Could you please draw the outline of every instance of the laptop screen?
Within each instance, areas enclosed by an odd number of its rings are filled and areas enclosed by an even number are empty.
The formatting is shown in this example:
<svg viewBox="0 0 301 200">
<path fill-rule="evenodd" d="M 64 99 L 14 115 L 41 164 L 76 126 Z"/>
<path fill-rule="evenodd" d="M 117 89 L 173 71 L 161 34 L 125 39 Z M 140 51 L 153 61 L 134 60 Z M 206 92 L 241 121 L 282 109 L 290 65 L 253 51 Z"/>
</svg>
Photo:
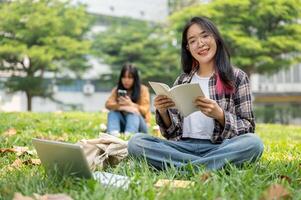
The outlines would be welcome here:
<svg viewBox="0 0 301 200">
<path fill-rule="evenodd" d="M 59 175 L 65 175 L 70 176 L 68 175 L 84 178 L 92 178 L 92 174 L 84 154 L 81 146 L 79 145 L 67 143 L 35 138 L 32 140 L 33 144 L 42 163 L 45 168 L 46 172 L 51 174 L 56 173 Z"/>
</svg>

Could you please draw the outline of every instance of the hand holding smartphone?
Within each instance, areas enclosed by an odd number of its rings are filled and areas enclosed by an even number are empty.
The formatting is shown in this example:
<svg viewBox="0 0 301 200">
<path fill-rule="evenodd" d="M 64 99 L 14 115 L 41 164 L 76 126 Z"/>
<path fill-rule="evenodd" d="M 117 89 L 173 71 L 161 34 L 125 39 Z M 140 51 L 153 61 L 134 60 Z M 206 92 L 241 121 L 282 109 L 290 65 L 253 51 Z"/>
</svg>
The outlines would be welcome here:
<svg viewBox="0 0 301 200">
<path fill-rule="evenodd" d="M 127 91 L 126 90 L 118 89 L 117 94 L 118 92 L 118 97 L 125 97 L 127 95 Z"/>
<path fill-rule="evenodd" d="M 130 98 L 127 94 L 127 91 L 126 90 L 118 89 L 117 94 L 118 92 L 118 98 L 117 100 L 119 105 L 124 106 L 131 106 L 132 102 Z"/>
</svg>

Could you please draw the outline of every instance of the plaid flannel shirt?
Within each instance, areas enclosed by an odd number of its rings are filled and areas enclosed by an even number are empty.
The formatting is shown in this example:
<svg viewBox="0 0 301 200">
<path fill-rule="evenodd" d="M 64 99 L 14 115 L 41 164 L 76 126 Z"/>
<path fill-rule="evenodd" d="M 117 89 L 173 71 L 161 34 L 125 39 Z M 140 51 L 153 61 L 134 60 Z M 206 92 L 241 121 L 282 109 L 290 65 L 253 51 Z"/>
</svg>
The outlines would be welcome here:
<svg viewBox="0 0 301 200">
<path fill-rule="evenodd" d="M 255 121 L 253 112 L 249 80 L 247 75 L 241 70 L 237 68 L 234 68 L 235 82 L 235 90 L 233 94 L 218 94 L 215 87 L 216 83 L 216 77 L 214 73 L 209 80 L 209 90 L 210 98 L 216 101 L 221 108 L 223 109 L 225 117 L 225 125 L 223 126 L 214 118 L 214 128 L 211 140 L 214 143 L 221 143 L 224 139 L 228 139 L 242 134 L 249 133 L 254 133 L 255 129 Z M 181 139 L 183 131 L 182 132 L 183 124 L 183 116 L 179 113 L 177 109 L 168 109 L 167 111 L 171 120 L 171 127 L 165 127 L 164 123 L 158 111 L 156 111 L 156 121 L 160 128 L 161 133 L 166 139 L 173 140 L 177 140 Z M 175 81 L 174 85 L 185 84 L 190 83 L 193 76 L 196 73 L 197 69 L 196 70 L 192 70 L 190 74 L 183 73 Z"/>
</svg>

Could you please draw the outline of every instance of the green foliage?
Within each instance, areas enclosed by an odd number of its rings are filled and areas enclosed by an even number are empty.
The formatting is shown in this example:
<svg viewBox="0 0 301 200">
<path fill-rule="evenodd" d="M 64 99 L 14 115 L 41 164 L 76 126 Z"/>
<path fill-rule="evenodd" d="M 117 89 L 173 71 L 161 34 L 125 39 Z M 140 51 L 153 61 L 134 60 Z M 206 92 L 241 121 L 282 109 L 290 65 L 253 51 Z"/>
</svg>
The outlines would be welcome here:
<svg viewBox="0 0 301 200">
<path fill-rule="evenodd" d="M 232 55 L 234 65 L 240 67 L 250 74 L 254 72 L 275 72 L 282 68 L 290 67 L 293 64 L 301 61 L 301 26 L 300 22 L 301 14 L 301 4 L 300 0 L 235 0 L 215 0 L 207 4 L 201 4 L 197 6 L 190 7 L 174 14 L 170 17 L 172 30 L 177 30 L 179 40 L 180 34 L 185 23 L 193 16 L 206 16 L 212 19 L 218 27 L 228 46 Z"/>
<path fill-rule="evenodd" d="M 279 105 L 269 104 L 267 105 L 256 105 L 255 108 L 255 112 L 256 120 L 257 122 L 268 123 L 275 123 L 288 124 L 296 118 L 301 118 L 301 107 L 297 104 L 288 104 Z"/>
<path fill-rule="evenodd" d="M 24 0 L 20 1 L 14 1 L 7 3 L 2 3 L 0 9 L 0 71 L 8 72 L 15 76 L 21 77 L 17 80 L 14 76 L 8 80 L 7 86 L 12 86 L 10 91 L 25 91 L 28 97 L 38 96 L 49 97 L 49 92 L 45 90 L 43 84 L 31 87 L 34 82 L 23 85 L 21 82 L 25 80 L 31 81 L 38 80 L 42 81 L 44 77 L 44 72 L 59 72 L 67 68 L 78 73 L 82 72 L 88 68 L 85 57 L 89 52 L 90 42 L 83 37 L 89 29 L 91 23 L 91 19 L 85 11 L 85 7 L 71 5 L 69 1 L 49 0 L 42 0 L 38 1 L 30 0 Z M 14 83 L 19 80 L 18 84 Z"/>
<path fill-rule="evenodd" d="M 290 66 L 301 61 L 301 34 L 300 17 L 301 5 L 300 0 L 246 0 L 242 1 L 238 0 L 218 0 L 212 1 L 206 4 L 202 4 L 192 0 L 183 2 L 175 0 L 169 2 L 173 13 L 170 17 L 169 23 L 161 24 L 152 24 L 145 22 L 130 20 L 115 21 L 109 20 L 113 25 L 104 32 L 96 36 L 95 42 L 93 47 L 96 54 L 103 59 L 105 63 L 112 65 L 115 80 L 122 65 L 126 62 L 134 62 L 139 68 L 144 81 L 154 80 L 172 83 L 180 71 L 180 48 L 181 34 L 183 27 L 187 20 L 194 16 L 204 15 L 209 17 L 216 23 L 224 38 L 232 55 L 232 61 L 234 65 L 240 67 L 249 74 L 257 72 L 271 73 Z M 180 7 L 186 7 L 180 11 Z"/>
<path fill-rule="evenodd" d="M 123 64 L 127 62 L 134 63 L 140 70 L 143 81 L 146 82 L 150 80 L 157 81 L 163 81 L 171 84 L 179 72 L 178 57 L 178 53 L 172 44 L 171 36 L 166 32 L 162 31 L 163 27 L 158 25 L 140 21 L 129 20 L 128 23 L 115 23 L 106 30 L 106 31 L 99 34 L 95 37 L 95 41 L 93 47 L 95 54 L 102 58 L 104 62 L 112 66 L 112 69 L 116 79 Z"/>
<path fill-rule="evenodd" d="M 41 194 L 52 193 L 66 193 L 74 199 L 169 199 L 179 200 L 184 199 L 254 199 L 259 199 L 266 188 L 272 184 L 277 183 L 284 185 L 291 194 L 292 199 L 301 199 L 300 181 L 301 177 L 300 168 L 301 144 L 301 126 L 287 126 L 268 124 L 258 124 L 256 132 L 263 140 L 265 148 L 263 156 L 259 163 L 245 166 L 241 169 L 231 166 L 223 170 L 212 172 L 211 177 L 205 181 L 201 180 L 203 171 L 198 172 L 188 167 L 186 174 L 180 173 L 172 167 L 166 171 L 158 171 L 150 167 L 142 160 L 134 160 L 130 158 L 123 161 L 115 167 L 106 169 L 106 171 L 130 177 L 132 182 L 128 190 L 105 187 L 93 180 L 86 180 L 68 177 L 47 176 L 42 166 L 23 165 L 10 171 L 6 167 L 12 164 L 17 157 L 12 153 L 0 154 L 0 199 L 12 199 L 14 193 L 18 192 L 31 196 L 35 193 Z M 106 113 L 0 113 L 0 148 L 9 148 L 15 146 L 26 146 L 33 150 L 31 141 L 32 137 L 40 137 L 56 139 L 62 138 L 66 141 L 74 143 L 84 138 L 86 139 L 98 137 L 100 130 L 99 123 L 106 123 Z M 175 179 L 190 180 L 197 183 L 192 187 L 184 189 L 160 188 L 155 188 L 154 184 L 159 179 Z M 17 134 L 9 137 L 2 135 L 8 128 L 16 128 Z M 20 160 L 26 160 L 33 157 L 37 159 L 37 155 L 24 155 Z M 290 181 L 280 178 L 286 175 Z"/>
<path fill-rule="evenodd" d="M 186 1 L 180 0 L 169 0 L 168 3 L 169 12 L 172 13 L 182 10 L 183 8 L 195 5 L 200 4 L 200 0 L 184 0 Z"/>
</svg>

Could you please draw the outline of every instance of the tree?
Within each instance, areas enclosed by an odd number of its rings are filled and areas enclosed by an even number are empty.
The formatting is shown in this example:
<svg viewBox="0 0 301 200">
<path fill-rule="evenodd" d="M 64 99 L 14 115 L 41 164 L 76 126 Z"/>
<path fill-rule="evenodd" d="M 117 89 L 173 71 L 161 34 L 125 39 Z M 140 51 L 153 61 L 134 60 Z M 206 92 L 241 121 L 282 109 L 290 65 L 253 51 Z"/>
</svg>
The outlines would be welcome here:
<svg viewBox="0 0 301 200">
<path fill-rule="evenodd" d="M 176 13 L 170 17 L 171 24 L 171 29 L 177 31 L 179 39 L 183 27 L 186 21 L 193 16 L 206 16 L 212 19 L 218 27 L 226 42 L 230 50 L 234 65 L 238 66 L 248 73 L 275 72 L 282 68 L 286 68 L 301 61 L 301 5 L 300 0 L 226 0 L 216 0 L 207 4 L 203 4 L 196 6 L 190 7 Z"/>
<path fill-rule="evenodd" d="M 89 51 L 90 46 L 90 42 L 84 38 L 91 24 L 91 18 L 86 14 L 85 7 L 78 5 L 72 5 L 69 1 L 49 0 L 24 0 L 20 1 L 13 1 L 0 4 L 0 71 L 12 74 L 5 85 L 11 92 L 24 91 L 27 97 L 27 107 L 30 112 L 31 106 L 32 98 L 36 96 L 52 98 L 52 93 L 49 84 L 45 78 L 45 72 L 53 72 L 57 73 L 65 69 L 71 70 L 78 73 L 82 72 L 89 67 L 86 63 L 86 55 Z"/>
<path fill-rule="evenodd" d="M 127 24 L 121 23 L 113 23 L 106 31 L 101 33 L 96 36 L 93 46 L 94 51 L 97 56 L 101 57 L 104 62 L 112 66 L 113 75 L 115 81 L 119 73 L 121 68 L 124 63 L 129 62 L 134 63 L 140 70 L 142 78 L 145 83 L 149 80 L 158 81 L 163 81 L 170 84 L 172 83 L 179 72 L 179 57 L 177 51 L 172 44 L 171 36 L 165 32 L 161 26 L 156 24 L 152 24 L 145 22 L 128 19 Z"/>
<path fill-rule="evenodd" d="M 199 4 L 202 2 L 199 0 L 184 0 L 186 1 L 180 0 L 168 0 L 168 5 L 170 13 L 172 13 L 182 10 L 183 8 Z"/>
</svg>

